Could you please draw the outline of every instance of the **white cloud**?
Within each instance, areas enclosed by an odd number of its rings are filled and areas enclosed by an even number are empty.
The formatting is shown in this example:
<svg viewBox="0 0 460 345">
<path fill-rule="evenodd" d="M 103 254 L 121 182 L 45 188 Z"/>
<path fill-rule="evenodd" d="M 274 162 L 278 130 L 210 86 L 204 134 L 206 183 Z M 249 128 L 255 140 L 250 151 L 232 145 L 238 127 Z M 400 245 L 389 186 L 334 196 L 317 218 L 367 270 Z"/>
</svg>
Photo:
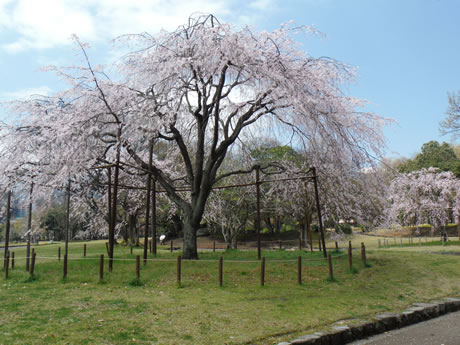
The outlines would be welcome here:
<svg viewBox="0 0 460 345">
<path fill-rule="evenodd" d="M 52 90 L 47 86 L 40 86 L 38 87 L 21 89 L 19 90 L 0 93 L 0 100 L 5 101 L 20 99 L 24 99 L 29 97 L 33 95 L 39 95 L 46 96 L 51 94 Z"/>
<path fill-rule="evenodd" d="M 101 40 L 106 41 L 119 35 L 130 33 L 148 32 L 155 33 L 162 29 L 171 30 L 184 23 L 191 14 L 198 12 L 211 13 L 224 20 L 229 20 L 241 24 L 241 18 L 245 18 L 246 24 L 254 24 L 249 21 L 259 19 L 262 12 L 271 11 L 274 6 L 274 0 L 254 0 L 246 2 L 239 0 L 100 0 L 0 0 L 0 29 L 13 33 L 15 37 L 12 41 L 3 43 L 3 48 L 10 52 L 16 52 L 32 48 L 43 49 L 70 43 L 69 36 L 75 32 L 83 41 L 96 42 Z"/>
</svg>

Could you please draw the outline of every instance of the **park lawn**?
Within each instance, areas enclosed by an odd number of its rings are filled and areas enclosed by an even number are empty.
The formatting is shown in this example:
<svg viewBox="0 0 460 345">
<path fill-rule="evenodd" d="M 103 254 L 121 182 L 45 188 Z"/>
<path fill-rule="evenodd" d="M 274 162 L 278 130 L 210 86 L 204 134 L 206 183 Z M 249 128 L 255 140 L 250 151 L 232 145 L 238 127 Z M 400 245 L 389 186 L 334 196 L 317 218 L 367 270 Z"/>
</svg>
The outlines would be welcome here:
<svg viewBox="0 0 460 345">
<path fill-rule="evenodd" d="M 334 253 L 334 281 L 329 281 L 327 263 L 319 253 L 302 252 L 303 262 L 303 284 L 297 285 L 297 251 L 262 251 L 267 260 L 265 286 L 260 286 L 260 266 L 254 251 L 202 252 L 199 261 L 183 261 L 181 288 L 176 284 L 176 253 L 168 253 L 165 246 L 154 261 L 149 261 L 146 266 L 142 265 L 140 283 L 135 278 L 135 255 L 141 255 L 144 250 L 136 248 L 132 256 L 127 248 L 117 247 L 113 273 L 108 273 L 106 261 L 104 281 L 99 283 L 99 255 L 105 252 L 104 242 L 96 241 L 87 244 L 87 258 L 83 259 L 83 243 L 70 243 L 68 278 L 62 280 L 62 263 L 57 260 L 58 244 L 36 247 L 37 259 L 34 280 L 24 270 L 24 249 L 15 248 L 16 266 L 7 280 L 0 276 L 0 344 L 271 344 L 320 329 L 338 320 L 368 317 L 387 311 L 400 311 L 413 302 L 423 302 L 447 296 L 457 296 L 460 291 L 460 256 L 430 254 L 408 250 L 370 249 L 367 254 L 371 267 L 364 267 L 359 259 L 359 251 L 354 253 L 354 267 L 358 270 L 354 274 L 348 271 L 347 256 L 342 253 Z M 218 287 L 217 259 L 222 254 L 224 258 L 224 287 Z"/>
</svg>

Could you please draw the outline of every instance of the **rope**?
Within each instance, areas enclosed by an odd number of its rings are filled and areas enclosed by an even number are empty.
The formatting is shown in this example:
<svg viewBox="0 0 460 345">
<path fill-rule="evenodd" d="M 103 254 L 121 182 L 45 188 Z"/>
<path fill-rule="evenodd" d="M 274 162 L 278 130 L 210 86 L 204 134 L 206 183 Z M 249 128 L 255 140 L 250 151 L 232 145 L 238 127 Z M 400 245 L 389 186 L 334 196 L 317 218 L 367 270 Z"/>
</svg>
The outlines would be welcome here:
<svg viewBox="0 0 460 345">
<path fill-rule="evenodd" d="M 68 256 L 67 260 L 77 261 L 92 260 L 100 260 L 100 257 L 86 257 Z M 261 260 L 243 260 L 227 259 L 223 258 L 225 262 L 234 263 L 257 263 Z M 293 259 L 266 259 L 266 262 L 275 262 L 279 263 L 288 262 L 297 262 L 297 258 Z M 178 260 L 176 258 L 170 259 L 163 258 L 157 259 L 151 259 L 147 258 L 146 261 L 153 262 L 175 262 Z M 183 262 L 193 262 L 197 263 L 204 262 L 219 262 L 219 259 L 202 259 L 198 260 L 183 260 Z M 307 262 L 320 261 L 327 260 L 327 258 L 322 257 L 320 258 L 302 259 L 303 262 Z M 135 261 L 138 259 L 122 258 L 113 258 L 112 261 Z M 56 259 L 59 257 L 40 256 L 36 256 L 37 259 Z M 334 259 L 342 257 L 348 254 L 342 254 L 331 257 Z M 24 259 L 28 259 L 25 255 L 24 257 L 15 257 L 15 260 Z M 110 258 L 104 255 L 104 260 L 110 260 Z M 142 256 L 140 260 L 143 260 Z M 61 258 L 63 261 L 63 256 Z"/>
</svg>

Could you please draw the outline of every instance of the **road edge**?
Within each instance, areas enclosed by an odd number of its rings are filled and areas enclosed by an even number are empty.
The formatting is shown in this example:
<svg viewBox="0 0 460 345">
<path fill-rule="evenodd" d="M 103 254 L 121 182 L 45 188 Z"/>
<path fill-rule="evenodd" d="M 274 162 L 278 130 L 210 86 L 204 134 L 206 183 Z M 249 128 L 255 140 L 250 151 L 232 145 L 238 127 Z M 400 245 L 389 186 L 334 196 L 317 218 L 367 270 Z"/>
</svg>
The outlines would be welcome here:
<svg viewBox="0 0 460 345">
<path fill-rule="evenodd" d="M 350 325 L 339 325 L 331 326 L 330 331 L 318 332 L 301 336 L 289 342 L 282 342 L 277 345 L 342 345 L 357 340 L 363 339 L 389 331 L 401 328 L 431 319 L 460 310 L 460 298 L 447 297 L 439 301 L 435 301 L 428 303 L 416 303 L 411 307 L 401 313 L 385 313 L 376 315 L 373 319 L 360 321 L 356 324 Z"/>
</svg>

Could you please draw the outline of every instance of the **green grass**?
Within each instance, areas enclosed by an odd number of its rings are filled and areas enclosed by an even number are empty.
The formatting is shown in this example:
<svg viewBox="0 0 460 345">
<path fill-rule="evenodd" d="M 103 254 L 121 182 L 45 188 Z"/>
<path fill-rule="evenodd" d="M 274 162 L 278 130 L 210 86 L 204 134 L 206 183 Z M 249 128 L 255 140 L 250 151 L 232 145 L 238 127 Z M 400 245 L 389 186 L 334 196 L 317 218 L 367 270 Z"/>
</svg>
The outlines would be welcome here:
<svg viewBox="0 0 460 345">
<path fill-rule="evenodd" d="M 109 273 L 106 260 L 103 283 L 99 281 L 99 254 L 105 254 L 105 243 L 96 241 L 88 244 L 87 259 L 83 259 L 83 243 L 70 243 L 68 275 L 66 279 L 62 278 L 62 261 L 57 261 L 57 244 L 35 247 L 37 259 L 33 280 L 24 269 L 24 249 L 15 249 L 17 260 L 8 280 L 0 276 L 0 338 L 2 344 L 267 344 L 279 342 L 313 330 L 318 330 L 337 320 L 371 316 L 386 311 L 400 311 L 413 302 L 421 302 L 459 293 L 460 279 L 460 257 L 412 252 L 407 248 L 398 251 L 370 249 L 366 255 L 371 267 L 364 267 L 359 258 L 359 252 L 354 252 L 352 272 L 348 267 L 347 256 L 342 252 L 331 252 L 334 257 L 334 280 L 330 282 L 327 263 L 319 252 L 293 251 L 263 251 L 266 261 L 265 287 L 260 286 L 260 265 L 255 251 L 204 252 L 200 254 L 200 261 L 182 261 L 182 281 L 179 289 L 176 279 L 176 258 L 179 253 L 168 253 L 166 245 L 156 259 L 141 265 L 140 280 L 136 279 L 135 256 L 143 253 L 143 248 L 135 248 L 132 256 L 127 248 L 117 246 L 113 272 Z M 221 254 L 224 259 L 224 286 L 218 286 L 218 258 Z M 297 285 L 297 258 L 302 255 L 302 285 Z"/>
</svg>

